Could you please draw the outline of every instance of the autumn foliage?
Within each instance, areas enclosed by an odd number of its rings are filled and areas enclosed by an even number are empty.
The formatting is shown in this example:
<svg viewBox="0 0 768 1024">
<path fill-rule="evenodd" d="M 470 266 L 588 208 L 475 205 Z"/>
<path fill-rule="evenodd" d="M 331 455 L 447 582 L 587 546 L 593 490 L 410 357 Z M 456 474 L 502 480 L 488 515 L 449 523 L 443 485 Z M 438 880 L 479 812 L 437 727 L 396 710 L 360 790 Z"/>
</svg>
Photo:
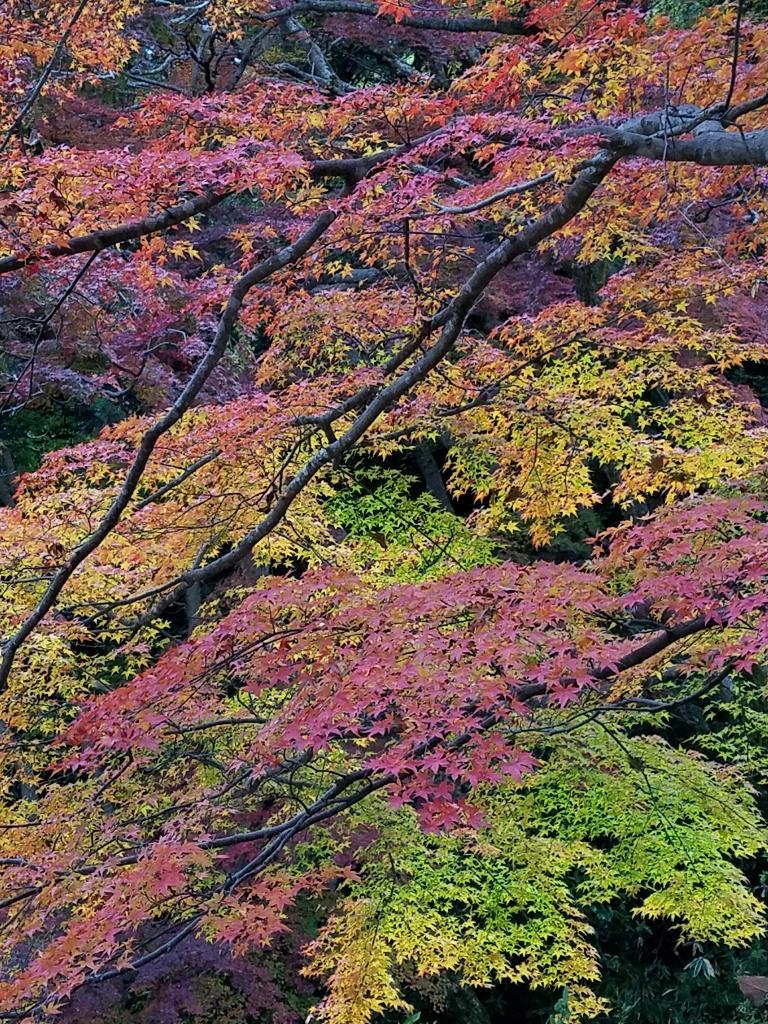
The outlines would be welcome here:
<svg viewBox="0 0 768 1024">
<path fill-rule="evenodd" d="M 507 984 L 548 992 L 574 1022 L 606 1013 L 593 909 L 623 901 L 635 917 L 664 922 L 680 942 L 742 947 L 763 933 L 765 908 L 748 869 L 767 847 L 760 797 L 766 764 L 744 751 L 764 689 L 768 634 L 768 425 L 756 382 L 768 357 L 765 254 L 768 237 L 768 24 L 742 3 L 703 9 L 685 23 L 643 3 L 578 1 L 207 0 L 6 1 L 0 14 L 0 743 L 1 759 L 0 1020 L 102 1020 L 100 1005 L 151 992 L 143 1020 L 195 1020 L 225 992 L 244 1020 L 402 1021 L 418 1005 L 444 1006 L 447 992 Z M 664 731 L 680 710 L 694 705 L 717 720 L 721 745 L 680 746 Z M 189 971 L 206 977 L 207 993 L 176 986 Z"/>
</svg>

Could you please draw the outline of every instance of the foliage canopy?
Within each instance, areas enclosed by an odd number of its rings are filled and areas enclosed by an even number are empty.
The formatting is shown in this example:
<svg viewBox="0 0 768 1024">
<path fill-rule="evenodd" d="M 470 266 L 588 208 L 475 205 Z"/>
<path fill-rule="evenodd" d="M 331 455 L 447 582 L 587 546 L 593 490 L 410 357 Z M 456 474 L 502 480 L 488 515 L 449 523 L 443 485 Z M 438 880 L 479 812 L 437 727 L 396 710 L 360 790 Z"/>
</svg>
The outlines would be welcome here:
<svg viewBox="0 0 768 1024">
<path fill-rule="evenodd" d="M 761 5 L 650 5 L 622 0 L 296 0 L 54 0 L 6 0 L 0 19 L 0 718 L 0 1020 L 210 1020 L 216 1006 L 237 1020 L 411 1021 L 482 989 L 546 992 L 551 1021 L 595 1019 L 609 1012 L 599 925 L 608 915 L 664 932 L 706 973 L 719 950 L 756 947 L 763 932 L 768 624 L 768 427 L 759 382 L 767 357 L 765 256 L 768 215 L 768 28 Z"/>
</svg>

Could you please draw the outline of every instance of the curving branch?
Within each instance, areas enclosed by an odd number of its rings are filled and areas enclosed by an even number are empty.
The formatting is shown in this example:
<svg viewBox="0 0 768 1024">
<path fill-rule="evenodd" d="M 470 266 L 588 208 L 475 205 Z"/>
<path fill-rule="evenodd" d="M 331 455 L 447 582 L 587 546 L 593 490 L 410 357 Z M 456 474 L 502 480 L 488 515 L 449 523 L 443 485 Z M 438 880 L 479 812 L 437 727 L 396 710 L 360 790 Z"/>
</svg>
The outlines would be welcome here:
<svg viewBox="0 0 768 1024">
<path fill-rule="evenodd" d="M 188 588 L 236 567 L 258 543 L 271 533 L 285 517 L 294 501 L 322 468 L 336 462 L 359 442 L 379 416 L 391 408 L 431 372 L 456 345 L 467 317 L 494 277 L 515 258 L 532 250 L 563 227 L 581 211 L 617 161 L 617 155 L 601 152 L 582 170 L 560 200 L 534 221 L 515 234 L 499 243 L 466 280 L 459 292 L 441 312 L 427 322 L 419 337 L 419 345 L 433 332 L 440 329 L 440 336 L 413 364 L 388 385 L 374 392 L 366 388 L 324 418 L 325 425 L 349 412 L 358 411 L 357 417 L 344 433 L 316 452 L 292 478 L 277 497 L 270 511 L 228 551 L 205 565 L 189 569 L 164 586 L 156 587 L 151 593 L 165 592 L 139 620 L 137 624 L 153 620 L 184 595 Z M 396 370 L 403 359 L 400 353 L 390 368 Z M 151 595 L 145 593 L 134 596 L 136 601 Z M 404 351 L 416 351 L 410 345 Z"/>
<path fill-rule="evenodd" d="M 438 205 L 435 211 L 426 211 L 412 216 L 411 219 L 421 219 L 435 216 L 439 214 L 459 216 L 479 211 L 504 200 L 512 196 L 522 194 L 535 189 L 542 185 L 555 180 L 555 171 L 550 171 L 528 181 L 508 186 L 473 203 L 462 206 L 452 206 Z"/>
<path fill-rule="evenodd" d="M 159 439 L 173 427 L 190 407 L 224 354 L 244 300 L 252 288 L 303 256 L 330 226 L 336 218 L 336 212 L 326 211 L 294 242 L 260 263 L 239 278 L 232 289 L 209 349 L 180 395 L 167 412 L 150 426 L 143 436 L 120 490 L 99 524 L 71 553 L 54 574 L 42 597 L 14 635 L 4 642 L 0 671 L 0 690 L 6 688 L 17 652 L 56 603 L 59 595 L 75 571 L 101 544 L 117 525 L 140 483 L 145 469 Z"/>
</svg>

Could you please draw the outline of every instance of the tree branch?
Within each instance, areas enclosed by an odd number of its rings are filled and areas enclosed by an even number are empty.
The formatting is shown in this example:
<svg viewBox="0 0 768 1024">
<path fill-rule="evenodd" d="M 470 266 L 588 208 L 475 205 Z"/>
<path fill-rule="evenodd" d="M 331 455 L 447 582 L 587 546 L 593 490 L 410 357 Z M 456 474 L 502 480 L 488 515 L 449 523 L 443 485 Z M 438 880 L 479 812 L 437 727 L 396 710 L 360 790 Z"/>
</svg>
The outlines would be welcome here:
<svg viewBox="0 0 768 1024">
<path fill-rule="evenodd" d="M 361 439 L 373 423 L 430 373 L 455 346 L 467 316 L 493 278 L 516 257 L 530 251 L 561 228 L 581 211 L 619 158 L 603 151 L 578 176 L 560 201 L 512 237 L 505 239 L 478 265 L 451 302 L 426 325 L 429 332 L 442 328 L 440 338 L 394 381 L 372 395 L 368 388 L 358 394 L 354 403 L 344 403 L 346 411 L 362 410 L 346 432 L 314 454 L 286 485 L 265 517 L 227 552 L 203 566 L 189 569 L 167 584 L 167 593 L 136 621 L 136 625 L 151 621 L 182 596 L 188 587 L 233 568 L 284 519 L 295 499 L 323 467 L 337 461 Z"/>
<path fill-rule="evenodd" d="M 25 256 L 17 254 L 0 258 L 0 274 L 14 272 L 33 262 L 89 252 L 99 252 L 112 246 L 166 230 L 208 210 L 227 198 L 227 194 L 209 192 L 171 207 L 162 212 L 145 218 L 71 238 L 62 243 L 49 244 L 40 251 Z"/>
<path fill-rule="evenodd" d="M 0 664 L 0 690 L 6 688 L 16 653 L 49 611 L 53 608 L 60 593 L 77 568 L 101 544 L 117 525 L 136 490 L 158 440 L 176 424 L 190 407 L 225 351 L 245 297 L 252 288 L 305 254 L 335 220 L 336 212 L 325 211 L 298 239 L 242 275 L 235 284 L 219 321 L 215 335 L 206 354 L 175 403 L 144 434 L 120 490 L 96 529 L 79 544 L 54 574 L 44 594 L 14 635 L 3 644 L 3 655 Z"/>
<path fill-rule="evenodd" d="M 0 154 L 5 150 L 14 134 L 21 126 L 25 118 L 34 106 L 61 55 L 72 32 L 90 0 L 81 0 L 56 46 L 48 62 L 26 100 L 22 108 L 7 130 L 0 144 Z"/>
<path fill-rule="evenodd" d="M 405 15 L 398 20 L 393 15 L 380 12 L 376 4 L 361 2 L 357 0 L 300 0 L 280 10 L 274 10 L 258 16 L 259 20 L 270 20 L 305 13 L 327 16 L 343 14 L 375 18 L 385 24 L 436 31 L 463 33 L 491 33 L 507 35 L 533 35 L 538 30 L 523 19 L 513 18 L 468 17 L 419 14 Z"/>
</svg>

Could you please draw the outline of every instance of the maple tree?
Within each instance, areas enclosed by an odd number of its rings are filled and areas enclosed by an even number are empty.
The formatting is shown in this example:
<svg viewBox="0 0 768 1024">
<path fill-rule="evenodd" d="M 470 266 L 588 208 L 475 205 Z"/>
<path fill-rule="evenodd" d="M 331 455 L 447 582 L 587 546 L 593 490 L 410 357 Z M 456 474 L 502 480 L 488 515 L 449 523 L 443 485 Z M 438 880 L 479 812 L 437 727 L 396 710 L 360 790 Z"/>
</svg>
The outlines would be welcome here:
<svg viewBox="0 0 768 1024">
<path fill-rule="evenodd" d="M 646 5 L 588 0 L 440 2 L 103 0 L 5 1 L 0 42 L 0 418 L 0 708 L 3 767 L 0 1019 L 29 1021 L 85 1012 L 91 992 L 143 979 L 189 949 L 200 966 L 263 988 L 247 1013 L 355 1024 L 407 1009 L 418 986 L 519 984 L 564 993 L 571 1020 L 604 1013 L 591 908 L 624 899 L 638 918 L 669 921 L 681 940 L 740 946 L 763 933 L 763 909 L 744 871 L 767 846 L 755 784 L 764 770 L 744 756 L 744 721 L 755 732 L 768 640 L 768 425 L 746 371 L 765 362 L 768 25 L 742 4 L 702 10 L 686 25 Z M 691 704 L 730 718 L 705 758 L 669 742 L 663 725 Z M 305 1004 L 282 1005 L 270 964 L 284 945 L 306 976 Z M 54 418 L 63 443 L 35 445 L 20 428 Z M 723 687 L 738 688 L 745 721 L 721 699 Z M 564 537 L 580 547 L 562 559 Z"/>
</svg>

